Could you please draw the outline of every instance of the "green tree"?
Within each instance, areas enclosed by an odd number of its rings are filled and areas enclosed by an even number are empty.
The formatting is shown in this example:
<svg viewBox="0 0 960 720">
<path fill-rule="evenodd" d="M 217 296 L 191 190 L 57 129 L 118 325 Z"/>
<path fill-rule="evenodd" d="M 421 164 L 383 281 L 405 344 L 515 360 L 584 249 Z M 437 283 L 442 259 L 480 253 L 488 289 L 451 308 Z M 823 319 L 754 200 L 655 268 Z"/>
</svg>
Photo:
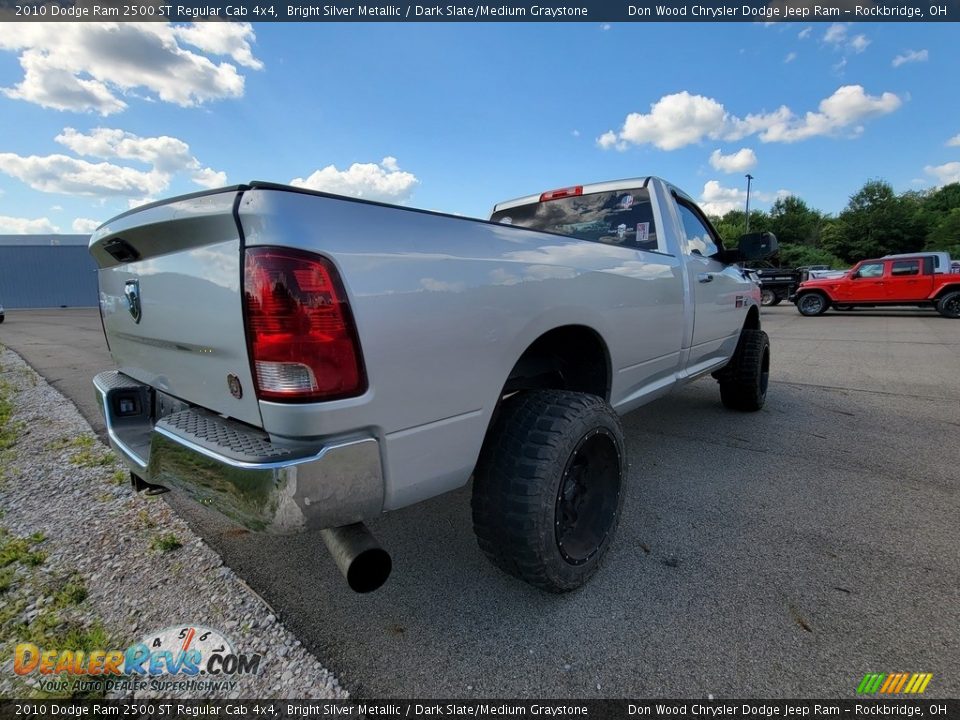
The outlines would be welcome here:
<svg viewBox="0 0 960 720">
<path fill-rule="evenodd" d="M 847 206 L 838 218 L 837 232 L 823 238 L 823 248 L 846 261 L 851 262 L 892 253 L 914 252 L 921 250 L 924 246 L 927 225 L 921 212 L 921 202 L 915 197 L 897 196 L 889 183 L 879 180 L 870 180 L 851 197 Z"/>
<path fill-rule="evenodd" d="M 820 243 L 820 233 L 825 217 L 818 211 L 812 209 L 801 199 L 795 196 L 788 196 L 776 200 L 770 211 L 770 229 L 777 237 L 781 247 L 788 245 L 803 245 L 811 247 L 818 247 Z"/>
<path fill-rule="evenodd" d="M 736 246 L 741 236 L 745 234 L 746 220 L 746 213 L 742 210 L 731 210 L 721 217 L 715 216 L 710 216 L 711 222 L 723 240 L 725 247 L 732 248 Z M 750 232 L 757 232 L 770 230 L 770 218 L 767 213 L 757 210 L 752 210 L 750 214 Z"/>
<path fill-rule="evenodd" d="M 960 206 L 940 215 L 936 224 L 929 233 L 926 240 L 926 249 L 933 251 L 944 251 L 949 252 L 952 258 L 960 258 Z"/>
</svg>

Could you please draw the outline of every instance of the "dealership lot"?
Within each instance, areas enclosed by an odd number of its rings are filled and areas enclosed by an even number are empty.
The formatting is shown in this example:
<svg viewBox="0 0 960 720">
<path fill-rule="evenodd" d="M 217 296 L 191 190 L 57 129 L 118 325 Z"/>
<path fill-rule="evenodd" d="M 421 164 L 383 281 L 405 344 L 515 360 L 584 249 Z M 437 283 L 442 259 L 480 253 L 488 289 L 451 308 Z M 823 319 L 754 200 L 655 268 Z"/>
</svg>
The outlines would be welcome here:
<svg viewBox="0 0 960 720">
<path fill-rule="evenodd" d="M 957 520 L 960 515 L 960 324 L 924 310 L 860 311 L 805 319 L 789 304 L 763 311 L 774 352 L 771 391 L 763 412 L 740 415 L 721 408 L 715 382 L 703 381 L 624 418 L 631 468 L 624 518 L 607 566 L 584 590 L 562 597 L 547 596 L 498 572 L 481 557 L 470 528 L 469 488 L 369 524 L 395 560 L 394 575 L 382 590 L 368 597 L 351 594 L 316 535 L 271 539 L 240 532 L 196 508 L 171 500 L 246 581 L 272 604 L 281 619 L 358 697 L 706 697 L 850 697 L 865 672 L 932 672 L 927 696 L 956 697 L 960 692 L 960 573 Z M 8 311 L 0 337 L 75 402 L 101 433 L 89 377 L 110 364 L 95 310 Z"/>
</svg>

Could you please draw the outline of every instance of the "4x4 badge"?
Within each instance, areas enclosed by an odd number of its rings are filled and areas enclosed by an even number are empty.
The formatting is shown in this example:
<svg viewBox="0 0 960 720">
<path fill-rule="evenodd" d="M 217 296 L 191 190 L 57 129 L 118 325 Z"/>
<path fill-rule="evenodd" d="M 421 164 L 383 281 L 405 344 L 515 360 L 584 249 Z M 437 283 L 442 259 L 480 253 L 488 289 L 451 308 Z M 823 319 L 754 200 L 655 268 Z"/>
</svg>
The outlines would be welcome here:
<svg viewBox="0 0 960 720">
<path fill-rule="evenodd" d="M 142 309 L 141 305 L 139 281 L 138 278 L 126 281 L 124 290 L 128 305 L 128 309 L 136 324 L 140 322 L 142 315 Z"/>
</svg>

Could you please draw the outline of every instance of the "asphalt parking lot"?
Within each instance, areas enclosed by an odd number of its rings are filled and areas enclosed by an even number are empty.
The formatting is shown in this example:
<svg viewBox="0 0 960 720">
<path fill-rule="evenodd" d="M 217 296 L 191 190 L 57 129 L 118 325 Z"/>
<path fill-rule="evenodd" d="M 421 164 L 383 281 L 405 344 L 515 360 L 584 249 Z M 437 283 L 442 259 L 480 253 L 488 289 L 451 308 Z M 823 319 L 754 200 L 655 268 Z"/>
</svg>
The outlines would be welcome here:
<svg viewBox="0 0 960 720">
<path fill-rule="evenodd" d="M 468 488 L 369 523 L 394 558 L 394 575 L 382 590 L 364 597 L 349 592 L 316 535 L 277 539 L 240 532 L 192 507 L 171 501 L 356 697 L 780 697 L 851 697 L 865 672 L 933 672 L 926 697 L 960 697 L 960 323 L 923 310 L 834 312 L 808 319 L 786 304 L 763 313 L 773 347 L 772 381 L 766 408 L 752 415 L 724 411 L 714 381 L 703 380 L 624 418 L 631 466 L 624 517 L 607 565 L 587 588 L 564 596 L 547 596 L 496 571 L 480 554 L 471 532 Z M 66 395 L 102 431 L 89 383 L 92 374 L 111 365 L 95 310 L 8 311 L 0 342 L 17 351 Z"/>
</svg>

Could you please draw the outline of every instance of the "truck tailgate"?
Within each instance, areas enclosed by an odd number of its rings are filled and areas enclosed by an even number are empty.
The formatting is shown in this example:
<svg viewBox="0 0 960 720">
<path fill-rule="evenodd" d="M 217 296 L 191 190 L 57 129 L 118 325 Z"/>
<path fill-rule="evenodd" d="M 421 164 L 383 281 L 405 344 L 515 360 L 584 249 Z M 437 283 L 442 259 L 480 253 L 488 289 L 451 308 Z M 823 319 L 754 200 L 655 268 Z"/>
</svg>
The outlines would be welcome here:
<svg viewBox="0 0 960 720">
<path fill-rule="evenodd" d="M 242 287 L 242 242 L 234 214 L 234 204 L 243 188 L 235 187 L 178 198 L 121 215 L 96 231 L 89 248 L 99 266 L 100 306 L 110 351 L 120 370 L 126 375 L 186 402 L 259 427 L 262 421 L 252 379 L 244 326 Z"/>
</svg>

